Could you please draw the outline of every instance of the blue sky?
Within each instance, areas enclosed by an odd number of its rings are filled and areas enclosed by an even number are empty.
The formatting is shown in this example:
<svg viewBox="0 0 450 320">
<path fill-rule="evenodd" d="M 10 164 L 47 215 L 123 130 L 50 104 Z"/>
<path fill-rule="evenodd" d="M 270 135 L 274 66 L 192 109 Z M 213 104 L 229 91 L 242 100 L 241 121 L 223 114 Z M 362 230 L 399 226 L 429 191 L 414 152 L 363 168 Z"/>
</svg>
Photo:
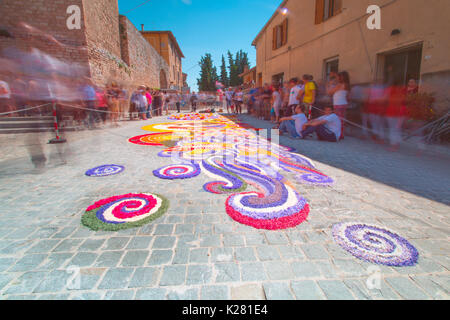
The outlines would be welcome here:
<svg viewBox="0 0 450 320">
<path fill-rule="evenodd" d="M 142 23 L 146 30 L 169 30 L 173 32 L 186 58 L 183 61 L 183 72 L 188 73 L 188 83 L 195 92 L 197 88 L 197 80 L 199 73 L 198 63 L 202 55 L 206 53 L 211 53 L 216 66 L 220 69 L 222 53 L 226 57 L 227 49 L 234 53 L 241 49 L 249 53 L 249 57 L 252 68 L 256 63 L 256 50 L 250 44 L 280 4 L 282 0 L 151 0 L 141 7 L 129 13 L 125 13 L 146 1 L 144 0 L 119 0 L 119 10 L 121 14 L 125 14 L 140 31 Z"/>
</svg>

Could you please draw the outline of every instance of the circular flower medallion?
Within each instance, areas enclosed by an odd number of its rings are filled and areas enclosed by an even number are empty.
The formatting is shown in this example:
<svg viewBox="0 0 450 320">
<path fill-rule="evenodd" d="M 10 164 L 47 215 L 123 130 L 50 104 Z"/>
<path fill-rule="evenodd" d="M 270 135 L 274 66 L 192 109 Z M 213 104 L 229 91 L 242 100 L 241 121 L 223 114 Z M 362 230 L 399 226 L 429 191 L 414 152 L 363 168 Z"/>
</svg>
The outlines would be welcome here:
<svg viewBox="0 0 450 320">
<path fill-rule="evenodd" d="M 129 194 L 113 197 L 99 201 L 87 208 L 85 213 L 82 218 L 82 224 L 93 230 L 116 231 L 140 226 L 148 223 L 162 216 L 168 210 L 168 201 L 163 197 L 155 194 L 143 193 L 141 194 Z"/>
<path fill-rule="evenodd" d="M 89 170 L 85 173 L 87 176 L 94 177 L 100 177 L 114 175 L 121 173 L 125 169 L 123 166 L 117 165 L 103 165 Z"/>
<path fill-rule="evenodd" d="M 397 267 L 412 266 L 416 264 L 418 260 L 418 252 L 415 247 L 410 244 L 407 240 L 392 232 L 379 227 L 357 223 L 341 223 L 333 226 L 332 231 L 335 241 L 344 249 L 349 252 L 354 256 L 360 259 L 373 263 Z"/>
<path fill-rule="evenodd" d="M 163 179 L 175 180 L 176 179 L 187 179 L 192 178 L 198 176 L 201 172 L 200 166 L 194 163 L 190 164 L 170 165 L 169 166 L 163 167 L 157 170 L 154 170 L 153 173 L 156 177 Z"/>
</svg>

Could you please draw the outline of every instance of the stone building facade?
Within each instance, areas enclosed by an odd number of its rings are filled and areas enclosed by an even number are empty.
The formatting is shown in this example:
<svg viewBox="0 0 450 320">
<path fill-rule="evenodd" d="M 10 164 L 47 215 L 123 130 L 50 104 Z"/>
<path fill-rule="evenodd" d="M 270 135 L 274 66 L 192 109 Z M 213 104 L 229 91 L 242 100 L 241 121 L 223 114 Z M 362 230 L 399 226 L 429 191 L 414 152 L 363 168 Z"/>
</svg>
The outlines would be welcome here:
<svg viewBox="0 0 450 320">
<path fill-rule="evenodd" d="M 442 113 L 449 109 L 450 97 L 449 89 L 450 73 L 450 60 L 448 56 L 450 45 L 448 38 L 450 7 L 450 1 L 432 0 L 427 1 L 417 0 L 284 0 L 253 42 L 257 52 L 257 82 L 286 81 L 293 77 L 300 77 L 304 74 L 312 74 L 316 81 L 326 80 L 331 71 L 349 71 L 352 83 L 364 85 L 376 80 L 388 81 L 389 77 L 401 83 L 405 83 L 411 78 L 419 80 L 423 91 L 434 92 L 437 100 L 435 106 Z M 378 5 L 381 13 L 381 29 L 369 29 L 366 24 L 369 17 L 367 10 L 370 5 Z"/>
<path fill-rule="evenodd" d="M 142 30 L 141 33 L 144 37 L 155 49 L 163 58 L 169 67 L 169 72 L 167 73 L 168 79 L 168 87 L 175 87 L 178 91 L 183 87 L 184 83 L 183 83 L 182 60 L 181 60 L 184 56 L 176 39 L 171 31 L 146 31 Z"/>
<path fill-rule="evenodd" d="M 130 21 L 124 16 L 119 16 L 118 0 L 61 0 L 57 1 L 39 0 L 1 0 L 0 5 L 0 29 L 5 29 L 15 37 L 9 38 L 0 37 L 0 51 L 6 48 L 14 47 L 21 50 L 36 48 L 64 62 L 71 63 L 78 63 L 86 67 L 86 73 L 79 76 L 89 76 L 96 84 L 103 85 L 108 84 L 114 81 L 126 87 L 134 87 L 143 84 L 150 87 L 161 88 L 160 74 L 169 73 L 168 65 L 155 49 L 146 41 Z M 67 26 L 67 19 L 71 16 L 67 12 L 69 6 L 75 5 L 81 10 L 81 28 L 70 30 Z M 33 28 L 24 28 L 23 23 Z"/>
</svg>

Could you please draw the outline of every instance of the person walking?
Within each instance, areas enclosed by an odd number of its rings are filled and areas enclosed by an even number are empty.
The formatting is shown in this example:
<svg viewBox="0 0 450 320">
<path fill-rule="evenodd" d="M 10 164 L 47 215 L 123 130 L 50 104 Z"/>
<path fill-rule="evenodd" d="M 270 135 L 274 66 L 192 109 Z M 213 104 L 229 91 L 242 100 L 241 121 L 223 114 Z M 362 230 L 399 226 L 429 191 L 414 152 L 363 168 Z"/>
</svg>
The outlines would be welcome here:
<svg viewBox="0 0 450 320">
<path fill-rule="evenodd" d="M 107 95 L 109 99 L 109 112 L 110 110 L 112 124 L 115 126 L 119 126 L 118 122 L 120 110 L 119 105 L 120 107 L 120 102 L 119 98 L 120 94 L 120 90 L 115 82 L 113 82 L 107 92 Z"/>
<path fill-rule="evenodd" d="M 239 86 L 235 95 L 236 113 L 237 114 L 242 114 L 243 94 L 244 95 L 242 90 Z"/>
<path fill-rule="evenodd" d="M 386 119 L 388 124 L 389 132 L 390 151 L 397 151 L 402 140 L 402 129 L 404 122 L 406 118 L 407 111 L 406 104 L 406 95 L 407 91 L 404 86 L 393 85 L 388 88 L 388 105 L 386 111 Z"/>
<path fill-rule="evenodd" d="M 275 119 L 274 118 L 274 123 L 278 123 L 280 119 L 280 112 L 282 105 L 283 101 L 282 98 L 281 89 L 279 84 L 275 84 L 274 86 L 274 90 L 272 94 L 272 103 Z"/>
<path fill-rule="evenodd" d="M 288 107 L 285 111 L 284 117 L 285 116 L 290 116 L 293 114 L 293 110 L 300 104 L 300 100 L 298 98 L 299 94 L 302 89 L 302 88 L 299 83 L 299 79 L 297 78 L 292 78 L 289 82 L 288 89 L 289 87 L 289 94 Z"/>
<path fill-rule="evenodd" d="M 335 112 L 340 118 L 342 122 L 342 131 L 340 139 L 344 139 L 344 135 L 346 116 L 346 112 L 349 105 L 350 82 L 350 78 L 348 72 L 344 71 L 338 74 L 338 83 L 334 86 L 327 89 L 328 94 L 333 97 L 333 103 Z"/>
<path fill-rule="evenodd" d="M 96 103 L 97 99 L 95 90 L 90 79 L 86 79 L 86 82 L 82 89 L 84 107 L 86 108 L 87 118 L 87 125 L 89 129 L 90 130 L 94 129 L 96 123 L 98 119 L 98 114 L 96 110 Z"/>
<path fill-rule="evenodd" d="M 148 106 L 146 111 L 146 117 L 147 119 L 152 118 L 152 106 L 153 98 L 151 94 L 151 91 L 149 87 L 148 88 L 147 86 L 145 95 L 147 100 Z"/>
</svg>

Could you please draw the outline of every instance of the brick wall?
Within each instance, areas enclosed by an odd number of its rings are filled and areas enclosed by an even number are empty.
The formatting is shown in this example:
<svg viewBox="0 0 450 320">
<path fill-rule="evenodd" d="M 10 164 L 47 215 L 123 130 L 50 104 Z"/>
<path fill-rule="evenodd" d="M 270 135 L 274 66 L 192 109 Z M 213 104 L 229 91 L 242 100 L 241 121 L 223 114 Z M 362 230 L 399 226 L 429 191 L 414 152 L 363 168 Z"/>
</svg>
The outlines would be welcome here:
<svg viewBox="0 0 450 320">
<path fill-rule="evenodd" d="M 164 70 L 167 74 L 168 70 L 168 66 L 166 62 L 150 44 L 146 40 L 131 22 L 124 16 L 120 16 L 120 24 L 123 60 L 128 64 L 131 70 L 131 76 L 133 84 L 136 85 L 144 84 L 151 87 L 158 88 L 160 87 L 160 71 Z"/>
<path fill-rule="evenodd" d="M 58 1 L 36 0 L 2 0 L 0 3 L 0 28 L 6 28 L 10 33 L 14 35 L 15 39 L 0 37 L 0 51 L 4 49 L 14 47 L 23 50 L 27 50 L 33 47 L 64 61 L 86 64 L 88 59 L 86 49 L 86 39 L 84 31 L 84 23 L 82 18 L 81 25 L 81 30 L 69 30 L 66 25 L 66 21 L 69 16 L 66 12 L 69 5 L 77 5 L 82 9 L 82 0 Z M 34 28 L 26 30 L 20 23 L 25 23 Z"/>
</svg>

